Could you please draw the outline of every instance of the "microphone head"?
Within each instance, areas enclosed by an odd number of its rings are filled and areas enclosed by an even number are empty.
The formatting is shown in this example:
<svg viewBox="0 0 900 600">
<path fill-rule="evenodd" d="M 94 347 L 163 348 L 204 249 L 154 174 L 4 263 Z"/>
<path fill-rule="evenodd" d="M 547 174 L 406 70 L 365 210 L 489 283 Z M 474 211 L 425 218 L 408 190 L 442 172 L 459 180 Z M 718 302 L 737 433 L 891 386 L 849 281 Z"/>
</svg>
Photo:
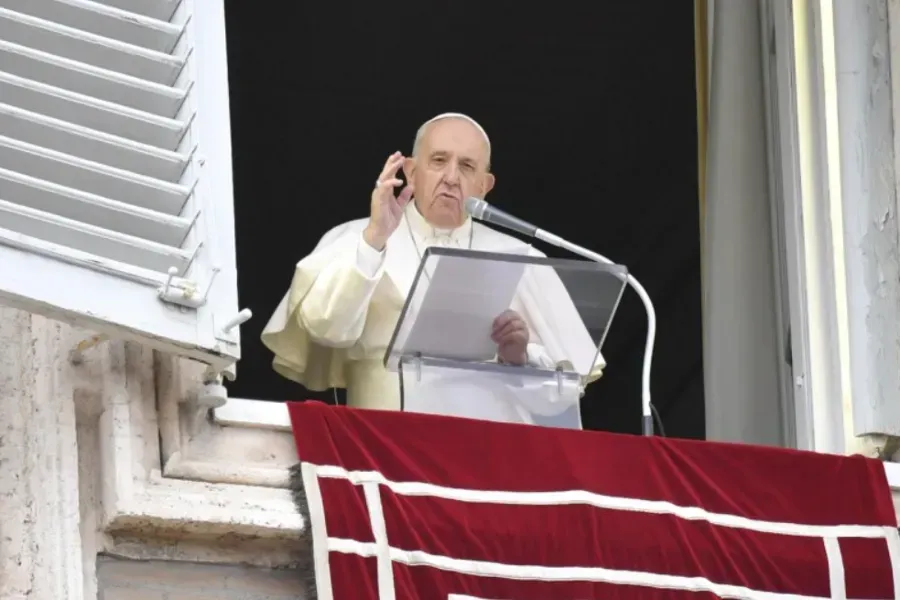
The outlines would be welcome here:
<svg viewBox="0 0 900 600">
<path fill-rule="evenodd" d="M 478 219 L 482 219 L 487 206 L 487 202 L 481 199 L 474 197 L 467 197 L 464 202 L 466 212 L 472 217 Z"/>
</svg>

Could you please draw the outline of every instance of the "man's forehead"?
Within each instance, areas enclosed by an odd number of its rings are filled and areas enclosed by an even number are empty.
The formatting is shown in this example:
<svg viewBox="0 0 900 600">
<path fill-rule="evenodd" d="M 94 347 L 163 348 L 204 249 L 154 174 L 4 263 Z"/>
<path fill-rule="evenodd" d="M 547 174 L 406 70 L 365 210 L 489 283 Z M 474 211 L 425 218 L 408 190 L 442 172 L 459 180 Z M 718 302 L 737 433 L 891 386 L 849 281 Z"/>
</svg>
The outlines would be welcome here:
<svg viewBox="0 0 900 600">
<path fill-rule="evenodd" d="M 477 131 L 484 140 L 489 149 L 490 147 L 490 140 L 484 128 L 476 121 L 467 115 L 460 113 L 449 112 L 447 113 L 443 113 L 430 119 L 423 124 L 423 127 L 428 127 L 432 124 L 444 121 L 454 121 L 467 123 Z"/>
<path fill-rule="evenodd" d="M 427 144 L 432 151 L 444 151 L 453 149 L 452 147 L 462 144 L 469 153 L 475 152 L 486 155 L 490 155 L 490 142 L 482 127 L 470 118 L 453 114 L 433 119 L 425 123 Z M 457 146 L 456 150 L 463 150 Z"/>
</svg>

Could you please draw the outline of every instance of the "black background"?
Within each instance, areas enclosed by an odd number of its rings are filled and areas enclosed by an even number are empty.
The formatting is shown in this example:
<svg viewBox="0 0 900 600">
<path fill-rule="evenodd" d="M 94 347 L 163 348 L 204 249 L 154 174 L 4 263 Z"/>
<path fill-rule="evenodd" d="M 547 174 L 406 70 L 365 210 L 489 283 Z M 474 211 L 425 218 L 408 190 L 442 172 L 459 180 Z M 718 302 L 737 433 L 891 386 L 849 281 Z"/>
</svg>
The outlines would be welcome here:
<svg viewBox="0 0 900 600">
<path fill-rule="evenodd" d="M 465 112 L 480 122 L 491 136 L 497 185 L 488 199 L 498 206 L 628 266 L 654 299 L 659 325 L 652 383 L 655 401 L 669 436 L 702 438 L 704 434 L 700 308 L 699 219 L 697 188 L 693 3 L 686 0 L 645 0 L 641 2 L 470 3 L 433 3 L 417 0 L 382 3 L 282 3 L 284 12 L 265 11 L 245 0 L 226 0 L 235 187 L 240 302 L 256 316 L 242 327 L 242 357 L 237 381 L 229 385 L 231 396 L 271 400 L 332 398 L 331 392 L 310 392 L 273 374 L 270 354 L 259 341 L 260 332 L 290 282 L 293 267 L 331 226 L 367 215 L 370 190 L 387 155 L 396 150 L 410 152 L 416 128 L 433 115 L 448 111 Z M 640 378 L 647 319 L 636 295 L 628 290 L 603 350 L 609 366 L 603 378 L 590 386 L 582 404 L 587 428 L 624 432 L 640 432 Z M 558 250 L 540 247 L 552 256 L 563 256 Z"/>
</svg>

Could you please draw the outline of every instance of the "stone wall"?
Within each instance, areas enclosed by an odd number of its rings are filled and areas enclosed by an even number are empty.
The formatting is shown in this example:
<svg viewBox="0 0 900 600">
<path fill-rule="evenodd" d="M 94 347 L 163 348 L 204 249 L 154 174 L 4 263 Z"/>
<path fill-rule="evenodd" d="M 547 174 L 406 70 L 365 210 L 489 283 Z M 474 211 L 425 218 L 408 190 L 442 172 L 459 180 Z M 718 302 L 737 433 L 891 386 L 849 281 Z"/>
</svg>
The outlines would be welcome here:
<svg viewBox="0 0 900 600">
<path fill-rule="evenodd" d="M 100 556 L 97 561 L 97 575 L 100 600 L 295 600 L 302 597 L 303 584 L 298 573 L 293 570 L 166 561 L 139 561 Z"/>
<path fill-rule="evenodd" d="M 195 430 L 190 394 L 196 388 L 197 368 L 159 355 L 133 342 L 105 341 L 86 349 L 80 360 L 72 361 L 72 350 L 92 333 L 29 313 L 0 306 L 0 524 L 0 597 L 4 600 L 94 600 L 98 598 L 172 599 L 239 598 L 275 600 L 302 598 L 297 564 L 303 557 L 296 541 L 303 525 L 286 488 L 280 490 L 277 479 L 297 459 L 290 432 L 219 426 L 205 418 Z M 111 567 L 109 555 L 119 557 Z"/>
</svg>

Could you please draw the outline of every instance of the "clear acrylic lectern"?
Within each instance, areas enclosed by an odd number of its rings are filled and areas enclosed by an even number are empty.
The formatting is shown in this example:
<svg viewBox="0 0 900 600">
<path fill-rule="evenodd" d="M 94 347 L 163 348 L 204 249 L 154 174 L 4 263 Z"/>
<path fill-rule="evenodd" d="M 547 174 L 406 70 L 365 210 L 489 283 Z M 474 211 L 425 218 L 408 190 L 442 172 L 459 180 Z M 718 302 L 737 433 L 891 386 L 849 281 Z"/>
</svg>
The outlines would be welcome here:
<svg viewBox="0 0 900 600">
<path fill-rule="evenodd" d="M 604 365 L 601 348 L 623 292 L 628 271 L 621 265 L 604 265 L 588 261 L 539 257 L 522 253 L 501 253 L 432 247 L 426 250 L 385 356 L 385 368 L 399 374 L 402 410 L 502 421 L 522 422 L 567 428 L 581 428 L 579 403 L 585 385 L 590 382 Z M 496 344 L 490 339 L 494 319 L 509 308 L 525 317 L 531 332 L 526 366 L 504 364 L 498 360 Z"/>
</svg>

